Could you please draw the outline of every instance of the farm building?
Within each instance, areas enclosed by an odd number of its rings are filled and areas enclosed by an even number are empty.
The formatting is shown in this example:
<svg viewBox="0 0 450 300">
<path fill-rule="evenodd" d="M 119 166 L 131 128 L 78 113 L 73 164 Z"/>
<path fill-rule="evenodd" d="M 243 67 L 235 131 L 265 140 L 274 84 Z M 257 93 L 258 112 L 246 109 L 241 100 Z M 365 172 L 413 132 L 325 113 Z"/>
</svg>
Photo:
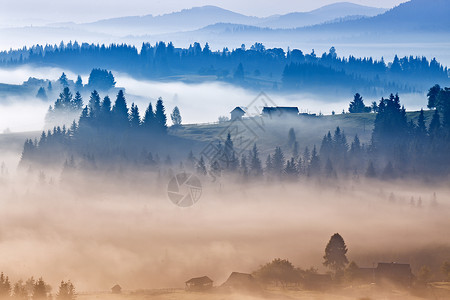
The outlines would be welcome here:
<svg viewBox="0 0 450 300">
<path fill-rule="evenodd" d="M 204 291 L 212 288 L 213 286 L 213 282 L 209 277 L 205 276 L 201 277 L 193 278 L 185 282 L 187 292 L 188 291 Z"/>
<path fill-rule="evenodd" d="M 230 112 L 231 116 L 231 121 L 238 120 L 243 119 L 241 118 L 245 115 L 245 111 L 241 107 L 237 107 Z"/>
<path fill-rule="evenodd" d="M 222 284 L 221 288 L 233 291 L 248 291 L 250 292 L 255 291 L 259 291 L 261 288 L 254 277 L 250 274 L 236 272 L 232 272 L 232 273 L 229 277 L 226 282 Z"/>
<path fill-rule="evenodd" d="M 120 294 L 122 290 L 122 289 L 120 285 L 117 284 L 111 288 L 111 292 L 114 294 Z"/>
<path fill-rule="evenodd" d="M 298 116 L 299 112 L 298 108 L 296 107 L 280 107 L 276 106 L 278 107 L 264 107 L 262 111 L 262 115 L 264 116 L 271 117 L 279 117 L 294 116 Z"/>
</svg>

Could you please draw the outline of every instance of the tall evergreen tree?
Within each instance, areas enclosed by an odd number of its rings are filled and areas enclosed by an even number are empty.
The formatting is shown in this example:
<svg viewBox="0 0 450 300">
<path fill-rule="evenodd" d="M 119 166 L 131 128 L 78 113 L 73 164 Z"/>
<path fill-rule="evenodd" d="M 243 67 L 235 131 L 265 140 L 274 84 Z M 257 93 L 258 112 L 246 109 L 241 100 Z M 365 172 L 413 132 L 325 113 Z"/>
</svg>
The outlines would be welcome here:
<svg viewBox="0 0 450 300">
<path fill-rule="evenodd" d="M 316 147 L 315 144 L 313 150 L 311 154 L 311 158 L 309 163 L 307 173 L 308 177 L 317 176 L 319 175 L 321 170 L 320 159 L 317 153 Z"/>
<path fill-rule="evenodd" d="M 284 154 L 281 148 L 282 147 L 277 147 L 276 146 L 275 151 L 272 157 L 272 167 L 275 175 L 282 175 L 283 172 L 285 167 L 285 159 Z"/>
<path fill-rule="evenodd" d="M 159 98 L 156 105 L 155 116 L 157 127 L 157 128 L 159 132 L 164 133 L 167 131 L 167 118 L 165 113 L 165 109 L 164 107 L 162 98 Z"/>
<path fill-rule="evenodd" d="M 172 122 L 174 126 L 180 126 L 182 122 L 182 118 L 178 107 L 176 106 L 175 106 L 172 112 L 171 116 Z"/>
<path fill-rule="evenodd" d="M 438 110 L 435 110 L 431 121 L 429 127 L 429 133 L 432 138 L 436 138 L 440 135 L 439 134 L 441 127 L 440 116 Z"/>
<path fill-rule="evenodd" d="M 68 79 L 65 73 L 63 72 L 59 79 L 58 80 L 60 84 L 64 87 L 68 87 L 69 83 L 68 84 Z"/>
<path fill-rule="evenodd" d="M 94 90 L 91 94 L 88 105 L 89 107 L 89 114 L 91 118 L 96 118 L 99 116 L 100 110 L 100 96 L 96 90 Z"/>
<path fill-rule="evenodd" d="M 150 102 L 145 112 L 143 120 L 143 126 L 148 129 L 150 128 L 154 129 L 154 128 L 156 125 L 156 119 L 155 114 L 153 110 L 151 102 Z"/>
<path fill-rule="evenodd" d="M 80 75 L 79 74 L 75 83 L 75 88 L 77 91 L 81 91 L 83 88 L 83 84 L 82 79 Z"/>
<path fill-rule="evenodd" d="M 75 289 L 73 285 L 70 281 L 64 282 L 65 281 L 61 281 L 57 295 L 56 299 L 59 300 L 72 300 L 76 299 Z"/>
<path fill-rule="evenodd" d="M 80 92 L 77 91 L 74 98 L 73 97 L 72 104 L 72 108 L 74 111 L 78 111 L 78 112 L 82 110 L 83 108 L 83 100 L 81 95 Z"/>
<path fill-rule="evenodd" d="M 120 90 L 117 95 L 114 105 L 112 109 L 112 113 L 114 120 L 114 125 L 120 128 L 126 128 L 129 126 L 128 115 L 128 109 L 123 91 L 121 90 Z"/>
<path fill-rule="evenodd" d="M 33 300 L 42 300 L 47 299 L 47 288 L 45 283 L 42 278 L 39 278 L 34 285 L 33 290 Z"/>
<path fill-rule="evenodd" d="M 200 159 L 197 164 L 196 169 L 197 173 L 201 175 L 206 175 L 207 173 L 207 171 L 204 159 L 203 160 L 203 156 L 201 156 Z"/>
<path fill-rule="evenodd" d="M 139 127 L 141 124 L 141 122 L 138 107 L 133 102 L 130 110 L 130 114 L 129 118 L 130 122 L 130 126 L 134 129 L 139 128 Z"/>
<path fill-rule="evenodd" d="M 344 241 L 344 240 L 340 234 L 336 233 L 330 239 L 325 249 L 324 262 L 324 266 L 328 267 L 335 271 L 336 275 L 342 272 L 347 264 L 348 264 L 348 260 L 346 256 L 348 250 Z"/>
<path fill-rule="evenodd" d="M 429 89 L 427 96 L 428 98 L 428 103 L 427 107 L 431 109 L 436 108 L 437 103 L 437 99 L 438 95 L 441 90 L 441 87 L 437 84 L 435 85 Z"/>
<path fill-rule="evenodd" d="M 416 129 L 416 133 L 418 137 L 418 139 L 423 141 L 424 143 L 424 140 L 427 134 L 427 130 L 425 122 L 425 118 L 423 109 L 421 109 L 418 120 Z"/>
<path fill-rule="evenodd" d="M 363 100 L 363 99 L 359 93 L 355 93 L 353 101 L 350 102 L 349 108 L 349 112 L 352 113 L 359 113 L 370 112 L 370 108 L 366 108 L 364 103 Z"/>
<path fill-rule="evenodd" d="M 259 177 L 263 175 L 262 163 L 259 157 L 259 152 L 255 143 L 251 151 L 250 171 L 250 174 L 255 177 Z"/>
</svg>

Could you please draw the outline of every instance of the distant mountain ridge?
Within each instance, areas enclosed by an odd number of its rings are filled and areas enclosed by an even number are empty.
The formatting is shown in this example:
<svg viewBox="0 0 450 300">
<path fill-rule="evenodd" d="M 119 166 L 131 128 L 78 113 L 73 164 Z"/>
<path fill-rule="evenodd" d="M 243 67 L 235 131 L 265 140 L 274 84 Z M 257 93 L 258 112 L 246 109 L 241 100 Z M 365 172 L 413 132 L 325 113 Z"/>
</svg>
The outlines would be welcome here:
<svg viewBox="0 0 450 300">
<path fill-rule="evenodd" d="M 343 30 L 360 31 L 364 30 L 379 31 L 426 31 L 435 32 L 437 31 L 450 32 L 450 0 L 412 0 L 401 4 L 389 10 L 382 14 L 369 18 L 365 18 L 330 24 L 325 24 L 313 26 L 314 29 L 325 30 L 334 30 L 338 31 Z"/>
<path fill-rule="evenodd" d="M 211 5 L 186 9 L 176 12 L 155 16 L 151 15 L 122 17 L 102 20 L 94 22 L 75 25 L 65 24 L 69 26 L 77 26 L 87 30 L 98 31 L 104 33 L 109 33 L 113 29 L 120 34 L 125 35 L 159 34 L 173 32 L 194 30 L 218 23 L 229 23 L 274 28 L 282 28 L 286 29 L 314 25 L 352 16 L 355 17 L 368 17 L 380 14 L 386 11 L 387 9 L 364 6 L 346 2 L 339 2 L 308 12 L 295 12 L 282 15 L 272 15 L 268 17 L 259 17 L 249 16 Z"/>
</svg>

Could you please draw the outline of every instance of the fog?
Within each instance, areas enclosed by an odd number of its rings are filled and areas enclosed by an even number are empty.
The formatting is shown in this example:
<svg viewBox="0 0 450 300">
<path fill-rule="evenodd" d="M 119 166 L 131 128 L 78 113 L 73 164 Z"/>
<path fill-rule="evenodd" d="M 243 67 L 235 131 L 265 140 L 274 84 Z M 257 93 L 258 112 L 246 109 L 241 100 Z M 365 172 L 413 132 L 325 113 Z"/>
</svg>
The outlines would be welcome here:
<svg viewBox="0 0 450 300">
<path fill-rule="evenodd" d="M 166 189 L 170 176 L 140 171 L 115 173 L 80 173 L 62 182 L 60 170 L 53 171 L 45 170 L 45 178 L 38 169 L 16 171 L 24 139 L 39 135 L 47 107 L 54 99 L 45 102 L 31 98 L 4 99 L 0 107 L 0 128 L 9 128 L 13 132 L 33 130 L 37 132 L 0 135 L 0 161 L 7 161 L 7 173 L 0 176 L 0 245 L 3 254 L 0 258 L 1 269 L 14 281 L 41 276 L 52 285 L 54 294 L 60 281 L 71 279 L 79 292 L 107 291 L 117 283 L 127 290 L 166 288 L 183 288 L 185 281 L 193 277 L 208 275 L 219 286 L 234 271 L 250 273 L 276 257 L 287 258 L 295 265 L 303 268 L 316 267 L 322 273 L 327 271 L 322 265 L 325 246 L 332 234 L 339 232 L 349 247 L 348 258 L 363 267 L 371 267 L 373 263 L 393 261 L 412 264 L 413 273 L 426 264 L 436 269 L 448 258 L 450 239 L 444 230 L 450 226 L 450 192 L 447 184 L 400 181 L 390 183 L 365 180 L 311 181 L 302 178 L 300 182 L 240 183 L 227 176 L 215 181 L 207 176 L 201 178 L 203 189 L 201 199 L 193 207 L 181 208 L 169 201 Z M 128 105 L 136 101 L 142 114 L 149 102 L 163 96 L 168 114 L 176 104 L 180 108 L 184 123 L 214 122 L 220 115 L 227 115 L 236 106 L 247 106 L 259 93 L 216 82 L 196 84 L 141 81 L 116 72 L 117 87 L 125 87 Z M 344 95 L 340 98 L 305 95 L 282 95 L 270 92 L 266 93 L 276 105 L 297 106 L 303 111 L 328 113 L 346 108 L 353 95 Z M 63 70 L 50 68 L 0 70 L 0 80 L 12 84 L 19 84 L 31 76 L 56 80 Z M 402 102 L 409 109 L 424 107 L 425 97 L 401 95 Z M 302 121 L 308 123 L 298 127 L 319 139 L 326 132 L 319 131 L 314 122 Z M 411 197 L 422 200 L 422 206 L 409 204 Z M 431 198 L 436 193 L 438 207 L 431 206 Z M 67 71 L 69 79 L 75 79 L 77 75 Z M 325 122 L 321 126 L 334 129 Z M 301 149 L 308 141 L 301 140 Z M 87 74 L 82 74 L 85 83 Z"/>
<path fill-rule="evenodd" d="M 431 256 L 436 245 L 450 247 L 450 237 L 442 231 L 450 226 L 448 188 L 435 186 L 431 188 L 409 183 L 383 184 L 375 182 L 308 182 L 265 185 L 233 183 L 225 179 L 214 183 L 207 177 L 202 177 L 203 193 L 199 203 L 189 208 L 181 208 L 172 204 L 165 193 L 165 177 L 155 190 L 156 180 L 148 175 L 133 173 L 134 183 L 109 176 L 86 177 L 64 185 L 54 178 L 52 183 L 38 184 L 32 175 L 27 180 L 8 178 L 0 187 L 2 194 L 0 217 L 2 228 L 0 245 L 4 254 L 0 259 L 1 268 L 14 281 L 31 275 L 42 276 L 55 287 L 61 279 L 71 279 L 79 291 L 107 290 L 118 282 L 125 290 L 177 287 L 183 287 L 185 281 L 191 277 L 207 275 L 219 286 L 232 271 L 251 272 L 276 257 L 287 258 L 296 265 L 305 268 L 313 266 L 323 272 L 322 261 L 325 246 L 331 234 L 338 232 L 343 236 L 349 249 L 349 260 L 355 259 L 359 265 L 369 267 L 380 260 L 408 263 L 417 258 L 414 254 L 418 249 L 432 249 L 427 252 Z M 423 198 L 423 208 L 411 207 L 408 202 L 411 196 Z M 430 199 L 434 191 L 438 193 L 439 209 L 430 207 Z M 396 196 L 395 203 L 387 199 L 392 191 Z M 445 258 L 428 256 L 430 262 Z M 413 271 L 421 266 L 413 265 Z"/>
<path fill-rule="evenodd" d="M 166 107 L 166 111 L 169 115 L 175 106 L 179 106 L 184 124 L 216 122 L 219 116 L 229 116 L 230 111 L 237 106 L 246 107 L 263 92 L 268 96 L 267 103 L 270 106 L 297 106 L 301 112 L 330 115 L 333 111 L 338 114 L 344 110 L 348 111 L 348 104 L 353 98 L 353 93 L 342 94 L 335 96 L 304 93 L 281 93 L 271 90 L 263 91 L 250 90 L 219 82 L 187 83 L 179 81 L 171 81 L 161 82 L 135 79 L 126 74 L 113 71 L 118 87 L 125 88 L 128 105 L 134 102 L 138 105 L 142 116 L 150 100 L 154 106 L 157 99 L 162 96 Z M 16 132 L 42 130 L 44 126 L 44 117 L 49 105 L 53 104 L 56 98 L 45 101 L 38 100 L 32 96 L 9 96 L 1 98 L 0 107 L 0 131 L 9 131 Z M 69 79 L 75 80 L 78 74 L 58 68 L 44 67 L 35 68 L 31 67 L 22 67 L 14 69 L 0 69 L 0 83 L 13 84 L 21 84 L 30 77 L 55 81 L 59 78 L 62 72 L 66 73 Z M 419 94 L 400 94 L 402 104 L 410 111 L 419 110 L 426 107 L 426 96 Z M 379 101 L 379 98 L 373 97 L 366 98 L 363 93 L 364 100 L 367 106 L 373 101 Z M 88 80 L 88 74 L 80 74 L 85 84 Z M 115 94 L 110 92 L 110 97 L 114 100 Z M 86 105 L 89 99 L 85 97 L 84 102 Z M 99 92 L 103 98 L 106 94 Z"/>
</svg>

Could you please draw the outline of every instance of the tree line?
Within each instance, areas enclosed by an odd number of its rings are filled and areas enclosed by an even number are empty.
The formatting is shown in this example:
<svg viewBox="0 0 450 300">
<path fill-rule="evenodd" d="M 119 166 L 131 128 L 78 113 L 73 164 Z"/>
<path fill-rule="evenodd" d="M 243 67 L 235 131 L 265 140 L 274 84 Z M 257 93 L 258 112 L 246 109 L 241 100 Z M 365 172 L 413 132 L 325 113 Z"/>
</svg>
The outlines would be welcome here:
<svg viewBox="0 0 450 300">
<path fill-rule="evenodd" d="M 75 300 L 77 295 L 73 283 L 70 281 L 61 281 L 55 296 L 52 295 L 52 287 L 45 282 L 42 277 L 36 280 L 32 277 L 26 280 L 27 281 L 20 280 L 13 284 L 10 282 L 9 277 L 2 272 L 0 275 L 0 299 L 35 300 L 53 299 L 62 300 Z"/>
<path fill-rule="evenodd" d="M 406 56 L 402 58 L 395 56 L 392 63 L 387 63 L 382 59 L 346 57 L 338 57 L 335 47 L 319 56 L 313 51 L 308 54 L 296 49 L 286 51 L 280 48 L 267 49 L 259 42 L 247 49 L 244 44 L 239 48 L 230 50 L 226 48 L 220 51 L 212 51 L 207 42 L 203 47 L 197 42 L 186 48 L 177 48 L 171 43 L 158 42 L 154 45 L 144 42 L 140 48 L 125 44 L 100 45 L 84 43 L 80 44 L 76 41 L 58 45 L 36 45 L 31 47 L 0 52 L 0 66 L 15 66 L 31 63 L 39 65 L 54 65 L 78 71 L 95 68 L 107 68 L 129 73 L 131 76 L 155 79 L 173 75 L 195 74 L 216 76 L 217 80 L 223 80 L 260 89 L 261 79 L 272 82 L 275 88 L 308 90 L 326 87 L 334 89 L 348 87 L 376 95 L 382 90 L 396 90 L 400 92 L 421 92 L 434 83 L 448 84 L 449 80 L 448 69 L 434 59 L 430 60 L 424 57 Z"/>
<path fill-rule="evenodd" d="M 28 139 L 25 143 L 22 155 L 21 164 L 57 165 L 66 162 L 66 167 L 72 166 L 75 159 L 84 161 L 86 167 L 92 168 L 102 161 L 106 164 L 111 164 L 115 162 L 132 160 L 139 153 L 137 149 L 142 149 L 167 140 L 167 118 L 162 98 L 158 99 L 154 109 L 151 101 L 142 117 L 137 105 L 128 106 L 123 91 L 119 90 L 113 103 L 108 95 L 102 98 L 96 90 L 91 93 L 88 103 L 84 106 L 82 96 L 77 92 L 73 98 L 69 88 L 65 87 L 55 102 L 54 107 L 50 107 L 46 118 L 48 122 L 52 122 L 63 119 L 67 121 L 70 116 L 75 116 L 70 126 L 54 126 L 52 130 L 43 131 L 39 139 L 32 140 Z M 179 110 L 176 106 L 171 115 L 174 126 L 181 126 L 181 115 Z M 148 152 L 144 154 L 148 160 Z"/>
<path fill-rule="evenodd" d="M 405 177 L 412 177 L 425 179 L 431 177 L 444 177 L 449 174 L 450 158 L 448 154 L 450 150 L 450 93 L 448 88 L 437 90 L 434 86 L 429 93 L 429 105 L 435 102 L 436 109 L 426 114 L 433 117 L 429 120 L 422 109 L 418 114 L 417 121 L 408 120 L 405 107 L 401 106 L 398 94 L 383 98 L 377 103 L 373 103 L 371 110 L 376 114 L 370 143 L 362 144 L 357 134 L 349 141 L 344 131 L 339 127 L 325 134 L 320 145 L 307 146 L 301 152 L 293 127 L 288 133 L 288 149 L 274 145 L 273 152 L 262 158 L 257 143 L 248 151 L 242 151 L 234 146 L 233 136 L 229 132 L 225 141 L 214 143 L 215 152 L 212 157 L 195 156 L 193 152 L 184 155 L 186 159 L 180 161 L 180 168 L 193 170 L 201 175 L 210 175 L 216 178 L 229 174 L 248 180 L 265 178 L 277 180 L 297 180 L 302 177 L 311 178 L 356 178 L 364 177 L 388 180 Z M 158 154 L 169 152 L 160 150 L 169 146 L 179 154 L 187 150 L 180 149 L 179 139 L 168 133 L 167 118 L 162 98 L 157 101 L 155 111 L 150 103 L 142 118 L 138 108 L 134 103 L 128 108 L 123 91 L 119 91 L 113 105 L 108 95 L 101 99 L 97 91 L 92 91 L 88 104 L 83 108 L 78 122 L 74 121 L 69 128 L 56 126 L 51 130 L 42 132 L 40 139 L 25 141 L 21 162 L 25 165 L 35 163 L 57 165 L 65 162 L 66 167 L 98 168 L 100 162 L 106 166 L 120 162 L 130 166 L 143 167 L 158 172 L 162 169 L 174 168 L 172 159 L 169 155 L 161 159 Z M 64 107 L 70 111 L 75 106 L 79 108 L 82 103 L 72 98 L 69 89 L 65 88 L 56 102 L 54 107 Z M 357 94 L 349 106 L 357 111 L 368 111 L 361 96 Z M 180 110 L 176 107 L 171 116 L 174 124 L 179 126 L 181 122 Z M 159 149 L 152 152 L 148 149 Z M 49 111 L 50 115 L 55 111 Z"/>
</svg>

